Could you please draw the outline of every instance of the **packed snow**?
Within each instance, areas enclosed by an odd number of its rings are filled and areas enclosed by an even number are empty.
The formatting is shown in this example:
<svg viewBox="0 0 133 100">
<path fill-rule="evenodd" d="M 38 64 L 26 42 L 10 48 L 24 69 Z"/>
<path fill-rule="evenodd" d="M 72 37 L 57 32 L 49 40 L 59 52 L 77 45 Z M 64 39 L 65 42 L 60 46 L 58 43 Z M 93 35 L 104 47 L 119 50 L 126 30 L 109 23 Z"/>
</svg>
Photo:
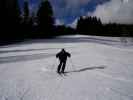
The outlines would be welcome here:
<svg viewBox="0 0 133 100">
<path fill-rule="evenodd" d="M 76 35 L 74 36 L 65 36 L 59 37 L 55 39 L 27 40 L 27 41 L 11 45 L 4 46 L 0 46 L 0 100 L 133 100 L 133 42 L 132 38 L 109 37 L 87 36 Z M 55 56 L 63 47 L 66 51 L 70 52 L 72 56 L 67 62 L 66 71 L 67 72 L 65 76 L 61 76 L 56 73 L 57 67 L 59 62 Z"/>
</svg>

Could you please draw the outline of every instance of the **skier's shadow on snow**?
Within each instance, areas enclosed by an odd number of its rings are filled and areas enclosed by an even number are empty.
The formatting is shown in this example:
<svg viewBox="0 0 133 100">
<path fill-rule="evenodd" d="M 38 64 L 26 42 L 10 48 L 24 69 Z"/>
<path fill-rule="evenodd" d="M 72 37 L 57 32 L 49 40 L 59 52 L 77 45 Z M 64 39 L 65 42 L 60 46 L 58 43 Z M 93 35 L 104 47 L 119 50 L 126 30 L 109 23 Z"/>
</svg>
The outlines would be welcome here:
<svg viewBox="0 0 133 100">
<path fill-rule="evenodd" d="M 90 70 L 92 70 L 101 69 L 99 70 L 104 69 L 107 67 L 103 65 L 104 66 L 92 67 L 88 67 L 80 69 L 69 71 L 64 72 L 67 73 L 71 73 L 82 72 Z"/>
</svg>

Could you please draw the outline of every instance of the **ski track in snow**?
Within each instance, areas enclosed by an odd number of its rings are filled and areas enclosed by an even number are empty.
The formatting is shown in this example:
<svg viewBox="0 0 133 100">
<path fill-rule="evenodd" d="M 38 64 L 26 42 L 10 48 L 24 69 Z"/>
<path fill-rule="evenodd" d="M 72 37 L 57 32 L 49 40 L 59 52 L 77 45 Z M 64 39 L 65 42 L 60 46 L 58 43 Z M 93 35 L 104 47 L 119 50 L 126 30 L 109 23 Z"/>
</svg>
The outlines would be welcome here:
<svg viewBox="0 0 133 100">
<path fill-rule="evenodd" d="M 75 36 L 66 36 L 51 40 L 47 39 L 48 40 L 40 40 L 28 41 L 17 44 L 5 46 L 0 46 L 0 100 L 133 100 L 133 86 L 132 88 L 133 82 L 133 44 L 130 38 L 124 38 L 127 39 L 123 41 L 118 37 L 113 38 L 109 37 L 85 36 L 77 35 Z M 66 69 L 67 73 L 63 76 L 56 74 L 56 69 L 58 65 L 58 61 L 55 57 L 56 53 L 60 51 L 61 48 L 64 48 L 72 54 L 72 58 L 68 60 Z"/>
</svg>

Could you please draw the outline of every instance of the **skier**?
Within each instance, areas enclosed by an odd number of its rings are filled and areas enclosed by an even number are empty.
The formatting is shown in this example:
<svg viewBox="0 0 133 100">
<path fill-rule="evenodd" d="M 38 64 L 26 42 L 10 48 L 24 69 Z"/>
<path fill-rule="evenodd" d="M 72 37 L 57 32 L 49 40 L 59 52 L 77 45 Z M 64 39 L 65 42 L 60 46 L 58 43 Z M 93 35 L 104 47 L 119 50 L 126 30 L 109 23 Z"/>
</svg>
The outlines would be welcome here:
<svg viewBox="0 0 133 100">
<path fill-rule="evenodd" d="M 64 73 L 65 67 L 66 65 L 67 57 L 71 57 L 71 54 L 65 51 L 65 49 L 63 49 L 58 53 L 56 54 L 56 58 L 58 58 L 60 62 L 57 69 L 57 73 L 60 73 L 58 74 Z"/>
</svg>

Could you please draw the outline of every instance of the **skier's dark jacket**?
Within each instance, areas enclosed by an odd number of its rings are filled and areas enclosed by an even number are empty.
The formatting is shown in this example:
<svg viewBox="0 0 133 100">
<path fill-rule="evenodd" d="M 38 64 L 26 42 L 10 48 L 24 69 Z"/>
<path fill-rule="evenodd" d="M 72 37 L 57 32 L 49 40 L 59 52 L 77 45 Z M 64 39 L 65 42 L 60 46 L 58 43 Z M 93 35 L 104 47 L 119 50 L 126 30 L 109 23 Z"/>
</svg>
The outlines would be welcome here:
<svg viewBox="0 0 133 100">
<path fill-rule="evenodd" d="M 67 57 L 71 57 L 71 54 L 67 52 L 63 49 L 62 51 L 56 54 L 56 58 L 60 58 L 58 59 L 62 62 L 66 62 L 67 58 Z"/>
</svg>

